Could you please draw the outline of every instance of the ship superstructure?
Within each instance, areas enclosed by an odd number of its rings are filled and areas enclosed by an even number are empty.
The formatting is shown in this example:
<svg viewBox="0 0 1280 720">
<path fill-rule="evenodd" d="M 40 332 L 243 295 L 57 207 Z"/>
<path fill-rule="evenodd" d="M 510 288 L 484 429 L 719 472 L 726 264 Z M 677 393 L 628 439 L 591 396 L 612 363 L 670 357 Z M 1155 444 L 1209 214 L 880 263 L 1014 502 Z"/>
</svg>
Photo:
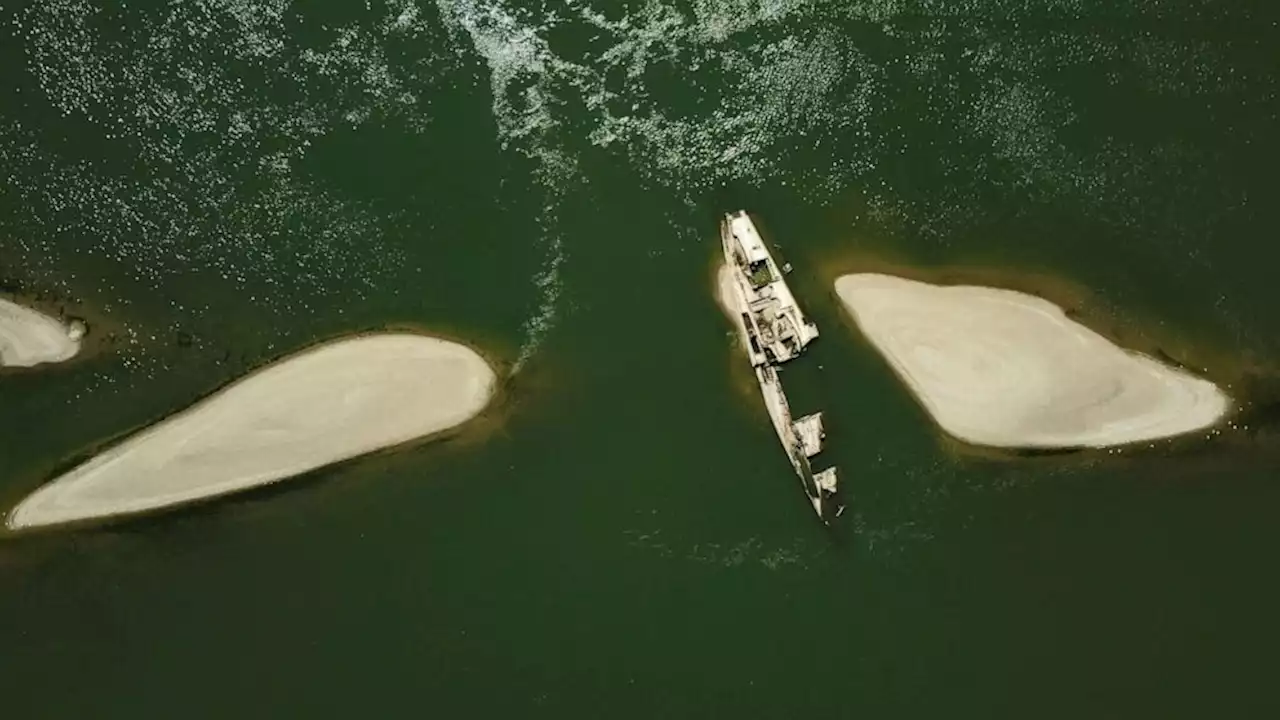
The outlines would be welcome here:
<svg viewBox="0 0 1280 720">
<path fill-rule="evenodd" d="M 782 274 L 750 218 L 743 210 L 725 217 L 721 234 L 726 263 L 735 270 L 734 279 L 742 303 L 740 320 L 748 326 L 755 341 L 749 349 L 753 366 L 782 363 L 798 357 L 818 335 L 818 327 L 805 318 Z"/>
<path fill-rule="evenodd" d="M 835 467 L 814 473 L 809 460 L 820 451 L 825 435 L 821 412 L 794 420 L 778 372 L 779 366 L 800 356 L 811 342 L 818 337 L 817 327 L 804 316 L 782 273 L 746 212 L 740 211 L 725 216 L 720 230 L 726 265 L 732 278 L 730 297 L 725 298 L 746 342 L 745 349 L 757 378 L 767 410 L 779 439 L 816 514 L 825 524 L 844 510 L 838 503 L 837 477 Z"/>
</svg>

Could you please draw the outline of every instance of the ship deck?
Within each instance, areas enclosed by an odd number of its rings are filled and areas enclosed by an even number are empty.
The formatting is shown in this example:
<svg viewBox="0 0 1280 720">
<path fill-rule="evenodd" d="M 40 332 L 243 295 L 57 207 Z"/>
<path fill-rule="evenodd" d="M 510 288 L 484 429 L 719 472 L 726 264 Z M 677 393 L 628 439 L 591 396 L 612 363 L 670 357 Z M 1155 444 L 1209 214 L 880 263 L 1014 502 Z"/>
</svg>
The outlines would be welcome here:
<svg viewBox="0 0 1280 720">
<path fill-rule="evenodd" d="M 815 413 L 802 418 L 794 423 L 795 433 L 799 437 L 805 456 L 811 458 L 821 451 L 825 431 L 823 426 L 821 413 Z"/>
</svg>

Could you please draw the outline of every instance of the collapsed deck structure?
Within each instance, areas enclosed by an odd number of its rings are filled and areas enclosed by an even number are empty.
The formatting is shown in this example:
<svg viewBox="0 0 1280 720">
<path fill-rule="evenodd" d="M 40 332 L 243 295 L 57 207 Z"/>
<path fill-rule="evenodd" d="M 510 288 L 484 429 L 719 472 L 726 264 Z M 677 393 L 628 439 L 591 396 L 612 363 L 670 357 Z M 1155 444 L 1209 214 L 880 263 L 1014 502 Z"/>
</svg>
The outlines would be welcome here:
<svg viewBox="0 0 1280 720">
<path fill-rule="evenodd" d="M 755 372 L 772 424 L 816 514 L 825 524 L 844 510 L 838 503 L 837 475 L 834 467 L 815 473 L 809 460 L 821 451 L 825 432 L 820 412 L 794 420 L 778 374 L 778 366 L 800 356 L 808 345 L 819 336 L 817 327 L 804 316 L 780 270 L 747 213 L 739 211 L 725 216 L 720 230 L 726 266 L 730 269 L 733 293 L 725 298 L 746 342 L 746 352 Z"/>
</svg>

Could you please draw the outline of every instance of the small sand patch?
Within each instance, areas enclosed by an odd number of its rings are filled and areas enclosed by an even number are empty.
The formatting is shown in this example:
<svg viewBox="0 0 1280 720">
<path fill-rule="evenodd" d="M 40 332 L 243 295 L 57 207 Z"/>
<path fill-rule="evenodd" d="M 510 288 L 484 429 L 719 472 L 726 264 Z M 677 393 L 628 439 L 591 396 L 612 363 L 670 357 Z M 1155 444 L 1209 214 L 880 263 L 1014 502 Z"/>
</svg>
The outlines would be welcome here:
<svg viewBox="0 0 1280 720">
<path fill-rule="evenodd" d="M 40 364 L 63 362 L 72 358 L 80 351 L 80 341 L 84 334 L 84 326 L 79 323 L 64 324 L 57 319 L 0 297 L 0 367 L 32 367 Z"/>
<path fill-rule="evenodd" d="M 979 445 L 1034 448 L 1105 447 L 1179 435 L 1213 425 L 1231 410 L 1231 401 L 1215 384 L 1121 347 L 1067 317 L 1060 307 L 1043 299 L 1015 291 L 973 286 L 939 286 L 887 275 L 866 273 L 842 276 L 835 283 L 836 292 L 861 329 L 943 429 L 962 440 Z"/>
<path fill-rule="evenodd" d="M 453 428 L 482 412 L 496 390 L 496 374 L 478 353 L 463 345 L 421 335 L 379 334 L 345 339 L 325 344 L 257 371 L 186 410 L 123 441 L 44 486 L 22 501 L 7 518 L 11 530 L 147 511 L 263 485 L 367 453 Z"/>
<path fill-rule="evenodd" d="M 724 313 L 733 323 L 740 341 L 743 347 L 747 346 L 748 338 L 741 314 L 742 301 L 740 291 L 736 285 L 734 274 L 735 270 L 725 263 L 721 262 L 717 265 L 716 276 L 716 301 Z"/>
</svg>

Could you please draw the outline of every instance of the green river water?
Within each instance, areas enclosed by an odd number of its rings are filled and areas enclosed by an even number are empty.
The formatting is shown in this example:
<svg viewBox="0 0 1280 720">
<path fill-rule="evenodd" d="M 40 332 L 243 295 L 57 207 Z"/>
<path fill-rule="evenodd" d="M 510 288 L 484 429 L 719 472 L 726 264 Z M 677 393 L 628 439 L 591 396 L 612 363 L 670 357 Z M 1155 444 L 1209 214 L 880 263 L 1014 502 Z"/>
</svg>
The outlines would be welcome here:
<svg viewBox="0 0 1280 720">
<path fill-rule="evenodd" d="M 0 505 L 8 508 L 75 457 L 185 406 L 255 367 L 327 336 L 382 327 L 417 327 L 473 341 L 509 373 L 500 404 L 457 437 L 351 462 L 258 492 L 105 527 L 0 538 L 0 701 L 14 717 L 1080 718 L 1275 717 L 1280 479 L 1273 366 L 1280 355 L 1276 167 L 1280 8 L 1254 0 L 621 0 L 456 0 L 108 2 L 0 0 L 0 279 L 7 294 L 91 317 L 99 339 L 88 358 L 59 367 L 0 375 Z M 973 279 L 1036 291 L 1076 308 L 1096 328 L 1204 371 L 1243 400 L 1249 429 L 1112 453 L 1001 458 L 946 441 L 842 314 L 830 288 L 839 273 L 868 267 Z M 747 207 L 795 269 L 793 287 L 824 333 L 806 360 L 785 371 L 798 411 L 823 409 L 849 509 L 830 530 L 814 521 L 711 292 L 720 213 Z"/>
</svg>

